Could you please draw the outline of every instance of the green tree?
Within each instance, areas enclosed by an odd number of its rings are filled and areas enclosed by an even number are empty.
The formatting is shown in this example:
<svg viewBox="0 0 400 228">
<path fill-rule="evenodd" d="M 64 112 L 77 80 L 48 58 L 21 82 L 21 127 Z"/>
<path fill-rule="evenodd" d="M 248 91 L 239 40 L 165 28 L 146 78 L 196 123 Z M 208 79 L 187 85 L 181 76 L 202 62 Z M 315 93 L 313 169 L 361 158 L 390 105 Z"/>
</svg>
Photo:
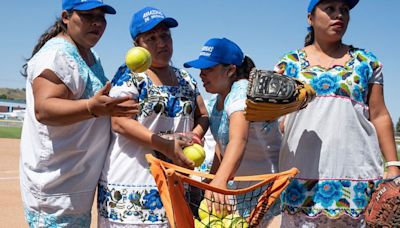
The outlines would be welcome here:
<svg viewBox="0 0 400 228">
<path fill-rule="evenodd" d="M 399 119 L 396 125 L 396 132 L 400 132 L 400 116 Z"/>
</svg>

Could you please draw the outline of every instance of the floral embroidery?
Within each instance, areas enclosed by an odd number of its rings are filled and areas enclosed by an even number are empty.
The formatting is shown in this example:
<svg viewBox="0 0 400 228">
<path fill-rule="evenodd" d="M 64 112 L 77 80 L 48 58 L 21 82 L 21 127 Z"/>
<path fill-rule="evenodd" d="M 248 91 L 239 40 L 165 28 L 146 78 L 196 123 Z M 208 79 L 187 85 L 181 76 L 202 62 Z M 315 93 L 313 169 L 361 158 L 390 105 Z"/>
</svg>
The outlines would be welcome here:
<svg viewBox="0 0 400 228">
<path fill-rule="evenodd" d="M 290 184 L 290 188 L 288 187 L 287 191 L 285 191 L 283 196 L 282 197 L 284 198 L 284 202 L 288 202 L 291 204 L 297 205 L 298 204 L 304 201 L 306 189 L 301 186 L 298 181 L 299 180 L 294 179 Z"/>
<path fill-rule="evenodd" d="M 161 209 L 162 207 L 162 203 L 160 197 L 160 196 L 157 190 L 151 188 L 150 193 L 146 194 L 143 198 L 145 200 L 144 205 L 151 210 L 157 209 Z"/>
<path fill-rule="evenodd" d="M 289 62 L 288 64 L 287 62 L 287 66 L 286 71 L 287 75 L 293 77 L 297 77 L 299 70 L 297 65 L 292 63 L 293 62 Z"/>
<path fill-rule="evenodd" d="M 275 70 L 279 71 L 283 70 L 286 75 L 297 78 L 313 86 L 318 95 L 336 95 L 348 97 L 356 101 L 365 103 L 367 99 L 368 89 L 368 84 L 373 77 L 375 78 L 375 82 L 383 83 L 383 81 L 381 73 L 376 71 L 381 65 L 381 64 L 372 53 L 365 50 L 352 47 L 350 47 L 349 53 L 351 57 L 349 61 L 343 66 L 338 65 L 328 69 L 318 66 L 310 66 L 306 54 L 304 50 L 299 50 L 291 52 L 284 56 L 277 64 Z"/>
<path fill-rule="evenodd" d="M 77 215 L 58 215 L 46 214 L 42 212 L 31 211 L 27 209 L 24 209 L 24 213 L 29 226 L 30 227 L 47 227 L 52 228 L 67 227 L 89 227 L 91 220 L 91 212 L 86 213 Z"/>
<path fill-rule="evenodd" d="M 166 216 L 159 193 L 155 186 L 139 186 L 113 185 L 109 184 L 107 185 L 100 183 L 98 187 L 98 198 L 99 214 L 103 217 L 111 220 L 129 224 L 140 223 L 163 223 L 167 222 Z"/>
<path fill-rule="evenodd" d="M 339 199 L 342 195 L 342 186 L 340 182 L 336 181 L 322 181 L 316 186 L 317 190 L 315 191 L 314 200 L 317 203 L 321 203 L 323 207 L 328 207 L 335 201 Z"/>
<path fill-rule="evenodd" d="M 330 94 L 334 92 L 338 89 L 339 85 L 338 82 L 339 80 L 337 76 L 333 75 L 330 73 L 322 73 L 319 77 L 315 77 L 312 79 L 310 84 L 315 88 L 317 93 L 321 95 L 325 95 Z"/>
<path fill-rule="evenodd" d="M 178 86 L 156 86 L 147 75 L 143 74 L 132 73 L 124 64 L 118 70 L 112 81 L 112 86 L 121 86 L 125 84 L 129 87 L 133 86 L 137 89 L 139 94 L 138 97 L 141 110 L 138 118 L 145 118 L 149 116 L 153 113 L 168 117 L 191 116 L 194 110 L 195 110 L 196 98 L 199 94 L 196 83 L 192 77 L 185 71 L 174 68 L 174 70 L 178 80 Z"/>
<path fill-rule="evenodd" d="M 360 216 L 364 211 L 374 190 L 381 180 L 380 179 L 374 180 L 315 180 L 293 179 L 285 191 L 281 194 L 282 205 L 282 209 L 292 214 L 301 212 L 310 217 L 314 217 L 322 213 L 331 218 L 336 218 L 344 214 L 348 215 L 355 218 Z"/>
</svg>

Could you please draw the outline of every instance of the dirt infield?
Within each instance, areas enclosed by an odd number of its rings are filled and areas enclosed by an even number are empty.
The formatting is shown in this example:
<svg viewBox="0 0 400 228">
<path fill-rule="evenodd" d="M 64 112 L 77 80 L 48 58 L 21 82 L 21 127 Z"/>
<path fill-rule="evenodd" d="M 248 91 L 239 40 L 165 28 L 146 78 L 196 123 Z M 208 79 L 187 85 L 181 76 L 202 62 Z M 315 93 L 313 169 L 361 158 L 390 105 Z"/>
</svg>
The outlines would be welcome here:
<svg viewBox="0 0 400 228">
<path fill-rule="evenodd" d="M 28 227 L 25 221 L 23 212 L 22 205 L 19 188 L 19 174 L 18 170 L 19 164 L 19 147 L 20 139 L 8 139 L 0 138 L 0 159 L 1 163 L 0 170 L 0 203 L 1 207 L 0 214 L 0 228 L 4 228 L 13 227 L 19 228 Z M 97 220 L 95 208 L 93 208 L 92 215 L 92 228 L 97 227 Z"/>
<path fill-rule="evenodd" d="M 19 164 L 19 147 L 20 139 L 8 139 L 0 138 L 0 162 L 1 160 L 0 172 L 0 228 L 5 228 L 12 227 L 21 228 L 28 227 L 24 219 L 22 205 L 19 188 L 19 174 L 18 170 Z M 97 212 L 94 204 L 92 211 L 92 223 L 91 227 L 97 227 Z M 280 219 L 278 216 L 269 227 L 279 227 Z"/>
</svg>

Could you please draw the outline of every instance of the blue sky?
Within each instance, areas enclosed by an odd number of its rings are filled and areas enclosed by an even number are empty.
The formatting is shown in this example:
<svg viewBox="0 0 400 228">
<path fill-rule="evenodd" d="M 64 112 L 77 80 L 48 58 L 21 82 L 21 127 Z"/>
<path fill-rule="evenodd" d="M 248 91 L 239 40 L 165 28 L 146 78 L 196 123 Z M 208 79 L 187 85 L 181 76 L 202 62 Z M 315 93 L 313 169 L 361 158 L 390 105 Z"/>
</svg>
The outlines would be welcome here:
<svg viewBox="0 0 400 228">
<path fill-rule="evenodd" d="M 293 49 L 301 48 L 306 34 L 306 11 L 308 0 L 159 0 L 104 0 L 117 9 L 117 15 L 108 15 L 108 26 L 104 35 L 95 48 L 101 59 L 107 76 L 111 79 L 118 66 L 122 63 L 126 52 L 132 45 L 128 28 L 132 13 L 146 6 L 152 6 L 158 8 L 168 16 L 174 17 L 180 23 L 177 28 L 172 29 L 174 44 L 173 64 L 181 68 L 184 62 L 196 58 L 204 42 L 213 37 L 226 37 L 236 42 L 246 54 L 251 57 L 259 68 L 271 69 L 276 61 L 285 53 Z M 400 51 L 400 19 L 397 14 L 400 7 L 400 0 L 362 0 L 351 12 L 351 19 L 349 27 L 344 39 L 345 43 L 370 50 L 381 60 L 384 66 L 383 70 L 385 78 L 385 99 L 394 123 L 398 122 L 400 115 L 400 97 L 398 93 L 400 85 L 399 57 Z M 61 0 L 12 0 L 2 5 L 5 10 L 0 15 L 1 26 L 0 59 L 0 87 L 25 88 L 25 80 L 19 73 L 25 58 L 30 56 L 31 52 L 39 37 L 48 27 L 52 25 L 61 12 Z M 200 82 L 197 70 L 188 70 Z M 200 84 L 202 94 L 205 98 L 209 97 Z"/>
</svg>

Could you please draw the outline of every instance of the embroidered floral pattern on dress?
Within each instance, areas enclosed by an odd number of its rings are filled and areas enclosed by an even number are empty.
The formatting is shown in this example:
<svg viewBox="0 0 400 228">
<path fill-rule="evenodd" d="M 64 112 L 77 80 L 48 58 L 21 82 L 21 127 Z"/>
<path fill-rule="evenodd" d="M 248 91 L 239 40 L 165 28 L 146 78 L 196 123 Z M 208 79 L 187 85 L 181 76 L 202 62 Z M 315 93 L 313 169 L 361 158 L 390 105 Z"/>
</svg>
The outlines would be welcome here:
<svg viewBox="0 0 400 228">
<path fill-rule="evenodd" d="M 113 89 L 116 96 L 132 95 L 137 97 L 141 109 L 136 120 L 156 133 L 174 133 L 172 128 L 183 123 L 193 121 L 196 99 L 199 94 L 196 82 L 186 71 L 175 68 L 173 70 L 176 76 L 178 82 L 178 86 L 159 86 L 154 84 L 150 77 L 144 73 L 132 73 L 124 64 L 118 70 L 112 81 Z M 130 174 L 116 172 L 109 175 L 116 177 L 120 175 L 124 176 L 121 182 L 121 178 L 117 178 L 118 181 L 113 180 L 101 181 L 98 187 L 98 197 L 99 213 L 101 217 L 106 219 L 114 224 L 118 223 L 135 226 L 165 225 L 168 223 L 163 206 L 152 176 L 148 167 L 143 166 L 139 168 L 135 166 Z M 121 149 L 122 153 L 129 153 L 131 149 L 134 155 L 122 163 L 127 166 L 139 163 L 144 160 L 144 152 L 148 153 L 146 148 L 136 143 L 134 145 L 139 148 L 136 152 L 131 146 Z M 151 122 L 152 127 L 147 127 L 146 122 Z M 183 128 L 190 129 L 189 125 Z M 162 154 L 157 152 L 156 156 Z M 167 159 L 163 155 L 162 159 Z"/>
<path fill-rule="evenodd" d="M 381 63 L 377 59 L 372 53 L 365 50 L 352 47 L 350 47 L 349 53 L 350 59 L 344 66 L 336 65 L 329 69 L 326 69 L 318 65 L 312 66 L 308 63 L 306 53 L 302 50 L 293 51 L 283 57 L 276 66 L 277 67 L 276 71 L 284 71 L 284 74 L 289 76 L 298 78 L 306 83 L 311 84 L 319 96 L 336 95 L 350 98 L 355 101 L 365 103 L 367 99 L 368 89 L 368 84 L 370 80 L 374 76 L 373 73 L 377 68 L 381 67 Z M 379 75 L 374 77 L 379 77 Z"/>
<path fill-rule="evenodd" d="M 294 179 L 282 194 L 281 199 L 283 206 L 283 210 L 291 214 L 302 212 L 308 216 L 313 217 L 320 215 L 321 213 L 331 218 L 336 218 L 344 214 L 346 214 L 354 218 L 359 217 L 363 212 L 371 196 L 373 191 L 377 186 L 381 180 L 312 180 Z"/>
<path fill-rule="evenodd" d="M 129 69 L 124 64 L 117 72 L 112 81 L 112 86 L 121 86 L 125 83 L 128 87 L 135 86 L 139 93 L 138 97 L 141 110 L 140 114 L 138 115 L 138 119 L 147 117 L 154 113 L 169 117 L 188 116 L 195 110 L 196 98 L 199 94 L 196 83 L 192 77 L 185 71 L 173 68 L 178 81 L 179 86 L 158 86 L 154 85 L 150 78 L 141 74 L 131 73 Z"/>
<path fill-rule="evenodd" d="M 159 193 L 156 188 L 156 186 L 139 186 L 141 187 L 129 186 L 109 185 L 107 186 L 101 183 L 98 186 L 98 199 L 99 213 L 102 217 L 107 218 L 113 221 L 124 223 L 128 223 L 134 221 L 139 221 L 143 223 L 149 223 L 166 222 L 167 220 L 166 215 L 164 210 L 162 210 L 163 207 Z"/>
<path fill-rule="evenodd" d="M 85 214 L 73 215 L 58 216 L 44 213 L 39 213 L 25 209 L 24 212 L 26 220 L 30 228 L 39 227 L 57 228 L 62 227 L 89 227 L 91 220 L 91 213 L 89 212 Z"/>
<path fill-rule="evenodd" d="M 281 153 L 285 158 L 283 164 L 293 157 L 295 161 L 294 165 L 303 171 L 302 178 L 294 179 L 282 195 L 282 208 L 286 213 L 292 215 L 289 219 L 311 220 L 315 221 L 316 225 L 321 218 L 329 223 L 329 219 L 341 221 L 351 217 L 351 222 L 360 223 L 362 219 L 365 208 L 369 201 L 372 192 L 380 181 L 381 171 L 381 159 L 372 125 L 368 124 L 369 128 L 355 129 L 351 138 L 343 141 L 348 144 L 357 139 L 357 147 L 352 144 L 347 147 L 335 147 L 336 143 L 343 142 L 341 138 L 332 137 L 332 132 L 340 134 L 360 123 L 362 125 L 368 121 L 368 108 L 367 99 L 369 83 L 383 85 L 382 65 L 371 52 L 350 46 L 348 54 L 350 59 L 343 65 L 336 65 L 327 69 L 321 66 L 315 65 L 311 66 L 307 59 L 306 51 L 302 50 L 293 51 L 287 54 L 276 64 L 275 71 L 282 72 L 288 76 L 295 77 L 313 87 L 317 94 L 316 102 L 313 106 L 298 112 L 296 115 L 289 115 L 287 125 L 290 130 L 289 139 L 283 142 L 285 146 Z M 330 110 L 332 104 L 337 108 L 330 113 L 340 112 L 345 113 L 353 112 L 360 113 L 362 118 L 348 117 L 344 115 L 340 119 L 340 128 L 335 130 L 336 122 L 327 128 L 324 124 L 310 126 L 306 125 L 322 121 L 329 124 L 324 114 L 318 117 L 312 115 L 322 110 Z M 347 150 L 351 151 L 351 159 L 363 161 L 368 165 L 368 170 L 357 171 L 357 165 L 350 167 L 349 162 L 342 166 L 343 160 L 347 160 Z M 309 162 L 302 156 L 306 154 L 314 154 L 324 165 Z M 318 140 L 307 139 L 299 143 L 303 138 L 303 132 L 313 132 Z M 363 147 L 362 142 L 373 140 L 376 144 Z M 308 148 L 308 144 L 316 142 L 322 143 L 318 146 Z M 325 179 L 306 179 L 310 177 L 317 177 L 319 176 Z M 299 222 L 290 227 L 303 226 Z M 371 177 L 371 180 L 366 180 L 365 177 Z M 311 169 L 307 169 L 309 165 L 313 165 Z M 293 64 L 299 70 L 294 70 Z"/>
</svg>

